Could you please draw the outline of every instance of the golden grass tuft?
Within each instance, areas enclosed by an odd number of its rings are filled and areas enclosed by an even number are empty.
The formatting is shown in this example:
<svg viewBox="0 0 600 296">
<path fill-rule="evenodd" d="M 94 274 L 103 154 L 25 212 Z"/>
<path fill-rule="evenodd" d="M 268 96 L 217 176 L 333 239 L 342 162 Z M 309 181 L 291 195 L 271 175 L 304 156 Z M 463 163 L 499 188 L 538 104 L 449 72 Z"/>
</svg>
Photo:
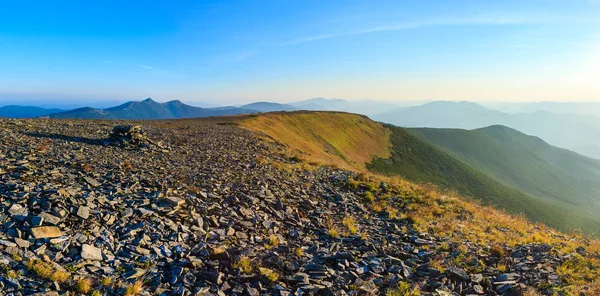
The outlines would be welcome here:
<svg viewBox="0 0 600 296">
<path fill-rule="evenodd" d="M 296 257 L 301 258 L 304 256 L 304 250 L 300 247 L 296 247 L 298 248 L 295 248 L 294 252 L 296 256 Z"/>
<path fill-rule="evenodd" d="M 388 296 L 420 296 L 421 294 L 419 289 L 418 286 L 411 287 L 408 283 L 404 282 L 400 282 L 396 287 L 387 291 L 385 295 Z"/>
<path fill-rule="evenodd" d="M 86 294 L 89 293 L 92 288 L 92 280 L 88 278 L 79 278 L 81 279 L 77 280 L 74 287 L 76 291 L 82 294 Z"/>
<path fill-rule="evenodd" d="M 351 235 L 355 235 L 358 234 L 359 230 L 355 219 L 351 216 L 348 216 L 344 218 L 342 223 L 346 227 L 348 231 Z"/>
<path fill-rule="evenodd" d="M 278 280 L 279 276 L 279 274 L 273 270 L 268 268 L 264 268 L 260 267 L 259 270 L 262 276 L 263 276 L 270 282 L 274 282 Z"/>
<path fill-rule="evenodd" d="M 234 268 L 239 269 L 245 274 L 252 274 L 254 269 L 254 266 L 252 262 L 248 257 L 244 256 L 241 256 L 238 261 L 236 261 L 233 265 Z"/>
<path fill-rule="evenodd" d="M 67 281 L 71 276 L 66 272 L 61 271 L 53 268 L 53 267 L 50 263 L 44 262 L 40 260 L 31 260 L 26 263 L 26 268 L 37 275 L 40 278 L 61 283 Z"/>
<path fill-rule="evenodd" d="M 139 280 L 129 285 L 125 288 L 125 291 L 124 296 L 133 296 L 138 295 L 142 292 L 143 288 L 143 281 Z"/>
<path fill-rule="evenodd" d="M 111 277 L 103 277 L 100 281 L 100 285 L 106 287 L 112 287 L 113 283 L 113 278 Z"/>
</svg>

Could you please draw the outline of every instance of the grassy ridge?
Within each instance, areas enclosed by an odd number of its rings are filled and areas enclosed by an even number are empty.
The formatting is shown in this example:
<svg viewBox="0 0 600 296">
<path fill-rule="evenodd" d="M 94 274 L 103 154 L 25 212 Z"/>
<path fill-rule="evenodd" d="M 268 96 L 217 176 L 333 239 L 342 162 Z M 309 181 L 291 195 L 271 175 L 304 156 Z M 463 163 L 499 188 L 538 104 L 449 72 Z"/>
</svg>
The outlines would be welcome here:
<svg viewBox="0 0 600 296">
<path fill-rule="evenodd" d="M 444 188 L 456 190 L 462 195 L 471 197 L 488 205 L 493 205 L 514 214 L 523 213 L 529 220 L 543 222 L 561 231 L 570 231 L 580 229 L 587 233 L 595 233 L 600 226 L 600 219 L 589 213 L 583 213 L 577 208 L 568 204 L 545 200 L 529 195 L 498 182 L 487 175 L 471 167 L 433 145 L 428 143 L 404 129 L 391 125 L 387 127 L 391 130 L 392 154 L 391 159 L 378 158 L 366 166 L 374 172 L 390 175 L 399 175 L 413 181 L 425 183 L 432 183 Z"/>
<path fill-rule="evenodd" d="M 241 125 L 251 130 L 261 132 L 288 146 L 304 153 L 301 157 L 310 162 L 332 165 L 348 169 L 365 170 L 365 164 L 369 162 L 375 157 L 381 157 L 386 158 L 390 156 L 390 146 L 389 141 L 390 131 L 379 124 L 363 116 L 345 113 L 323 112 L 293 112 L 289 113 L 269 113 L 244 120 Z"/>
</svg>

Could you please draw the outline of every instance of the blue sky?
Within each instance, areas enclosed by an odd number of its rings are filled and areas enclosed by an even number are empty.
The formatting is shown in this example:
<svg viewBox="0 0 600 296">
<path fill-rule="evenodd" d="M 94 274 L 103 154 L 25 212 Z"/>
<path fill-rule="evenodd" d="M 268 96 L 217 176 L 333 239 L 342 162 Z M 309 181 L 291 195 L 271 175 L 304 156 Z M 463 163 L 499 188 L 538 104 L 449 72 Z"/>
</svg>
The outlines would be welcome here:
<svg viewBox="0 0 600 296">
<path fill-rule="evenodd" d="M 518 101 L 541 100 L 599 100 L 600 93 L 600 0 L 466 1 L 314 1 L 310 0 L 244 1 L 0 1 L 0 100 L 22 94 L 71 98 L 141 99 L 151 97 L 160 100 L 176 99 L 220 103 L 239 103 L 258 100 L 291 101 L 317 97 L 337 97 L 349 99 L 414 100 L 495 100 Z"/>
</svg>

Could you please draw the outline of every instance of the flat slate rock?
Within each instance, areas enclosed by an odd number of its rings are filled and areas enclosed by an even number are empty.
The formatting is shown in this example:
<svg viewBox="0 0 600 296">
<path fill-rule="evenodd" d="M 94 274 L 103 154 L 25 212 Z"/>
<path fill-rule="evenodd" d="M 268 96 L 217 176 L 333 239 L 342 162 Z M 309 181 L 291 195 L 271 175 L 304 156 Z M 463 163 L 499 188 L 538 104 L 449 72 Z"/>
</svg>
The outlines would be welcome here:
<svg viewBox="0 0 600 296">
<path fill-rule="evenodd" d="M 42 226 L 38 227 L 31 228 L 31 232 L 33 237 L 38 239 L 45 238 L 53 238 L 62 236 L 61 230 L 57 227 L 51 226 Z"/>
</svg>

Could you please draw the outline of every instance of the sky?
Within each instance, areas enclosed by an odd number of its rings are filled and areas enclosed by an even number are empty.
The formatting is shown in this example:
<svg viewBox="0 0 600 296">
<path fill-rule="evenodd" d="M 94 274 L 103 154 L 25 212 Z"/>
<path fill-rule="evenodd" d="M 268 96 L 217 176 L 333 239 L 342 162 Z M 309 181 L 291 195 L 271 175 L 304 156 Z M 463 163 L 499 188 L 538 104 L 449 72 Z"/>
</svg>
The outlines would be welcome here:
<svg viewBox="0 0 600 296">
<path fill-rule="evenodd" d="M 289 102 L 317 97 L 398 101 L 439 100 L 504 101 L 589 101 L 600 99 L 600 0 L 412 1 L 303 0 L 241 1 L 62 1 L 0 0 L 0 100 L 43 98 L 55 100 L 139 100 L 149 97 L 162 101 L 177 99 L 188 102 L 207 102 L 215 104 L 236 104 L 253 101 Z"/>
</svg>

